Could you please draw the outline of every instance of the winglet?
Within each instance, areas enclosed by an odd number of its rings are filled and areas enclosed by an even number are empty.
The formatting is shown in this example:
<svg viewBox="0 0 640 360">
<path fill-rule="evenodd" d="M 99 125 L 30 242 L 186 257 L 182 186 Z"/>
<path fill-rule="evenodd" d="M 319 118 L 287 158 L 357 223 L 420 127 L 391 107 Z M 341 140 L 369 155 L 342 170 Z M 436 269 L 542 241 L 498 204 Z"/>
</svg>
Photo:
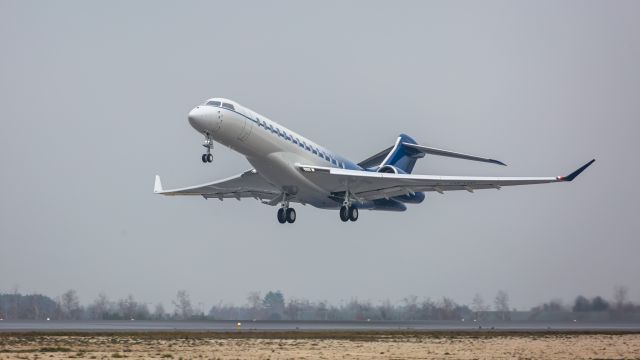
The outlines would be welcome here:
<svg viewBox="0 0 640 360">
<path fill-rule="evenodd" d="M 491 163 L 504 166 L 507 166 L 507 164 L 503 162 L 493 159 L 489 159 L 488 162 Z"/>
<path fill-rule="evenodd" d="M 154 193 L 158 193 L 163 191 L 161 180 L 159 175 L 156 175 L 155 178 L 154 189 Z"/>
<path fill-rule="evenodd" d="M 595 159 L 593 159 L 587 163 L 570 174 L 566 176 L 559 176 L 558 179 L 560 181 L 571 181 L 573 180 L 594 162 L 595 162 Z"/>
</svg>

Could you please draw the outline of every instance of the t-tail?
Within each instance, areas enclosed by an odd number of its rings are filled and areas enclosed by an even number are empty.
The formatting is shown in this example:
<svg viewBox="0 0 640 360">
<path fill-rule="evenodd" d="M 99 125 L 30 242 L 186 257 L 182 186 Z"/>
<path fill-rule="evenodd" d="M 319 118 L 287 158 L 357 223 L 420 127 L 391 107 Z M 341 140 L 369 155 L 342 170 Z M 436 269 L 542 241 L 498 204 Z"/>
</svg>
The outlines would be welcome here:
<svg viewBox="0 0 640 360">
<path fill-rule="evenodd" d="M 374 155 L 357 164 L 368 171 L 401 174 L 410 174 L 413 170 L 417 160 L 424 157 L 427 154 L 495 164 L 506 166 L 506 164 L 498 160 L 487 158 L 419 145 L 414 139 L 405 134 L 400 134 L 396 140 L 394 145 Z M 400 201 L 406 203 L 421 203 L 425 198 L 424 193 L 419 193 L 407 192 L 407 195 L 393 197 L 394 200 Z"/>
</svg>

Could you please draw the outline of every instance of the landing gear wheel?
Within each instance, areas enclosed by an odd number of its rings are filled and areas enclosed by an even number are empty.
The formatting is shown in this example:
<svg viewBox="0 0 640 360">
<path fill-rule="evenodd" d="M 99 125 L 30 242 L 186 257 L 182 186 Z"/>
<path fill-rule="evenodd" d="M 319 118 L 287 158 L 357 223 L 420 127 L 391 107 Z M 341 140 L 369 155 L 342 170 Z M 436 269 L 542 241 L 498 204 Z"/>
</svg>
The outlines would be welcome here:
<svg viewBox="0 0 640 360">
<path fill-rule="evenodd" d="M 359 212 L 357 208 L 358 207 L 353 206 L 351 207 L 349 207 L 349 220 L 353 221 L 354 222 L 358 220 Z"/>
<path fill-rule="evenodd" d="M 295 209 L 291 208 L 287 208 L 286 211 L 285 216 L 286 214 L 286 221 L 289 223 L 294 223 L 296 219 L 296 213 Z"/>
<path fill-rule="evenodd" d="M 211 151 L 213 148 L 213 142 L 208 133 L 205 133 L 205 139 L 202 145 L 206 148 L 206 152 L 202 155 L 201 159 L 203 163 L 211 163 L 213 159 L 213 157 L 211 153 Z"/>
<path fill-rule="evenodd" d="M 342 206 L 340 209 L 340 219 L 344 222 L 348 221 L 349 219 L 349 210 L 346 206 Z"/>
<path fill-rule="evenodd" d="M 279 222 L 279 223 L 283 224 L 286 223 L 287 219 L 286 218 L 285 210 L 284 208 L 280 208 L 277 213 L 277 218 Z"/>
</svg>

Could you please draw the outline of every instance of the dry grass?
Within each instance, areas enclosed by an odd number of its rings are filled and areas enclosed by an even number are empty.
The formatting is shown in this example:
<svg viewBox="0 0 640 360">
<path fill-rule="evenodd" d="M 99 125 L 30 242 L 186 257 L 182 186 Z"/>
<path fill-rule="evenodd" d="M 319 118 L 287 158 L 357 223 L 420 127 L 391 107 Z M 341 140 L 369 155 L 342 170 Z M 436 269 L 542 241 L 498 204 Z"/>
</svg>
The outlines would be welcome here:
<svg viewBox="0 0 640 360">
<path fill-rule="evenodd" d="M 317 332 L 170 332 L 112 333 L 0 333 L 0 359 L 112 359 L 116 358 L 139 359 L 368 359 L 634 359 L 640 359 L 640 333 L 546 332 L 371 332 L 345 331 L 322 331 Z"/>
</svg>

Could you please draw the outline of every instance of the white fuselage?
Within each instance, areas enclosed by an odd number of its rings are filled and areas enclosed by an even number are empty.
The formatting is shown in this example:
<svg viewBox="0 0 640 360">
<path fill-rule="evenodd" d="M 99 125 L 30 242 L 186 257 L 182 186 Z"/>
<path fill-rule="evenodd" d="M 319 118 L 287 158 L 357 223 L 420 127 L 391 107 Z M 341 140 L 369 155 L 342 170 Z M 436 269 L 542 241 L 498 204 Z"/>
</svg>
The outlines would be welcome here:
<svg viewBox="0 0 640 360">
<path fill-rule="evenodd" d="M 200 133 L 244 155 L 261 176 L 283 192 L 294 197 L 294 201 L 322 208 L 339 208 L 341 203 L 329 197 L 330 192 L 309 181 L 296 169 L 295 164 L 300 164 L 362 170 L 359 166 L 293 131 L 231 100 L 220 98 L 214 98 L 195 108 L 189 113 L 189 122 Z"/>
</svg>

